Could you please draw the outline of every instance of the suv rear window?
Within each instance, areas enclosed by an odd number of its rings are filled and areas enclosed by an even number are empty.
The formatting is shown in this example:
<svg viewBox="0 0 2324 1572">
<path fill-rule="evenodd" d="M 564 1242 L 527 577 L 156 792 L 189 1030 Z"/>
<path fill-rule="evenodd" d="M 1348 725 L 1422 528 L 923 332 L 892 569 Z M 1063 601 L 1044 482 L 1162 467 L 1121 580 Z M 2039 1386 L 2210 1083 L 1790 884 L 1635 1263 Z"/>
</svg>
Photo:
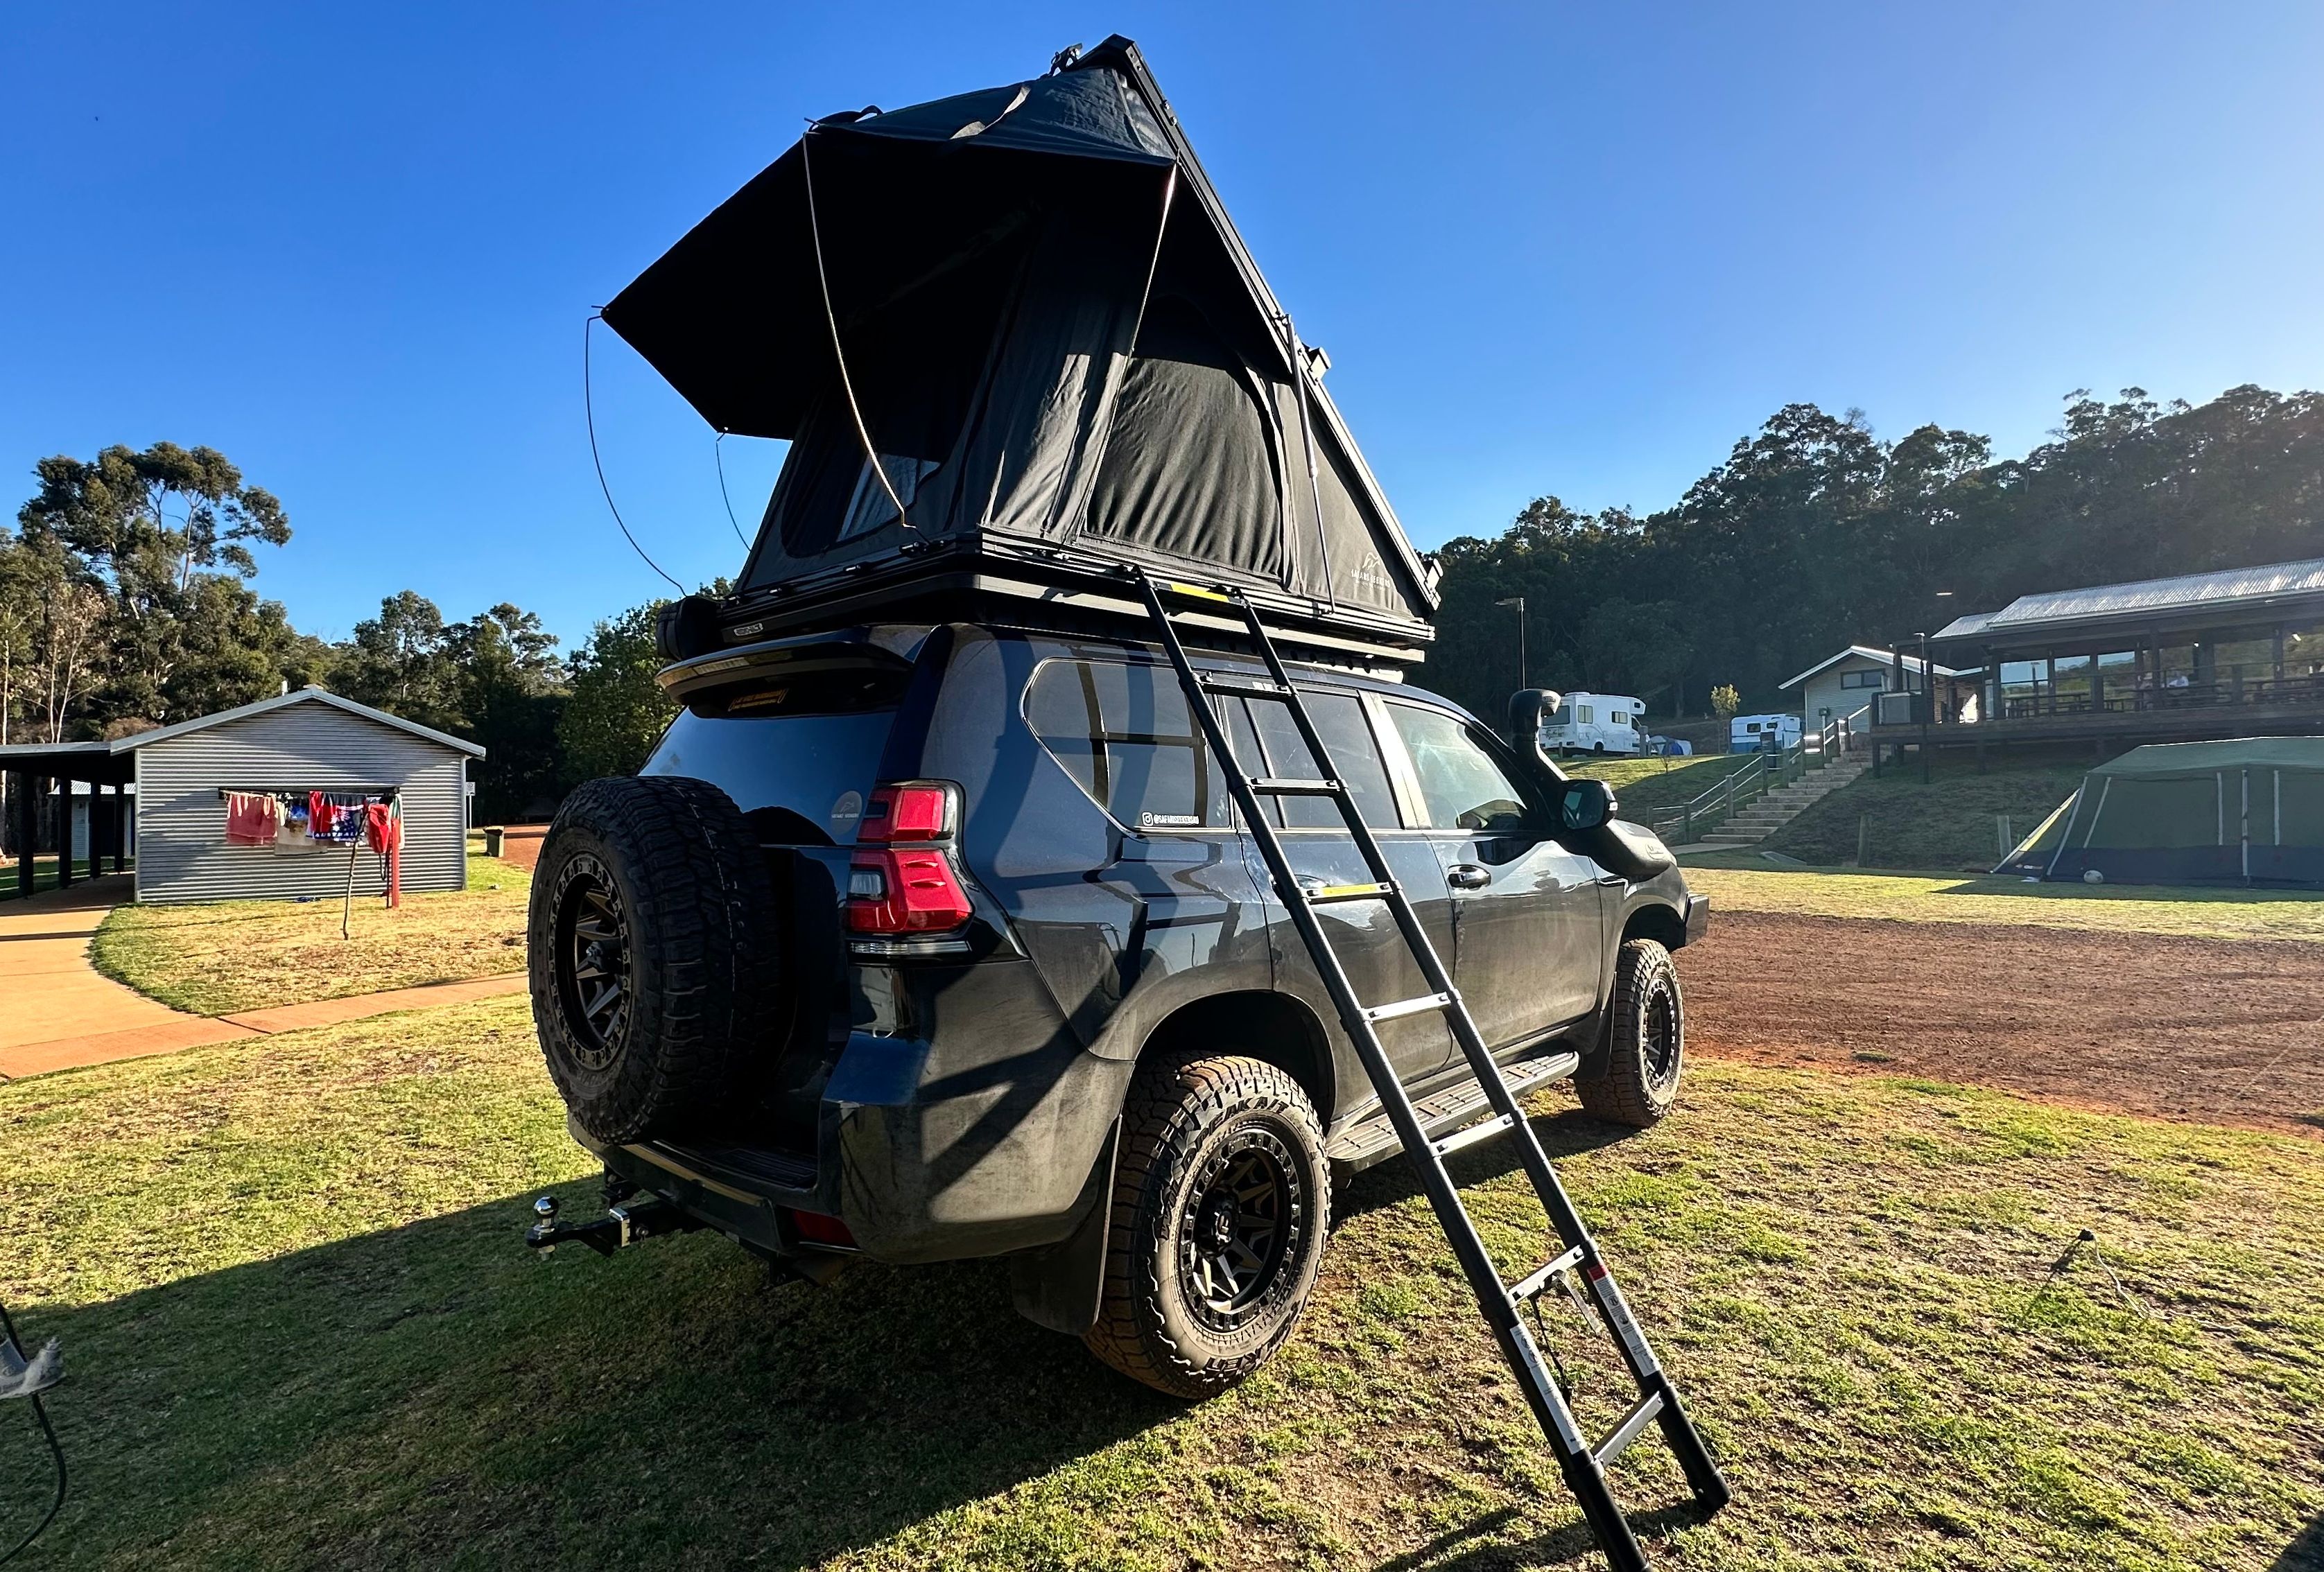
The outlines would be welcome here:
<svg viewBox="0 0 2324 1572">
<path fill-rule="evenodd" d="M 1160 666 L 1054 658 L 1038 668 L 1027 690 L 1024 707 L 1028 725 L 1047 751 L 1117 823 L 1142 830 L 1196 830 L 1228 826 L 1230 800 L 1210 767 L 1209 758 L 1173 671 Z"/>
</svg>

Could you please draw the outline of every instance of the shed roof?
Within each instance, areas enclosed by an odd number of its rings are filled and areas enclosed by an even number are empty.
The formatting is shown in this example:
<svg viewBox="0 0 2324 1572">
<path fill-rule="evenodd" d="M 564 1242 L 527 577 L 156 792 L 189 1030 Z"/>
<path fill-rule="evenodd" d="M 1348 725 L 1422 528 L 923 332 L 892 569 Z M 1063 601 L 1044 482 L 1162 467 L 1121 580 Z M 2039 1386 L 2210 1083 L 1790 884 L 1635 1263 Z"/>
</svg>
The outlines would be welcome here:
<svg viewBox="0 0 2324 1572">
<path fill-rule="evenodd" d="M 1779 689 L 1788 689 L 1805 682 L 1838 663 L 1851 657 L 1860 657 L 1882 665 L 1893 665 L 1896 657 L 1896 651 L 1851 644 L 1831 657 L 1778 685 Z M 1920 657 L 1907 654 L 1902 657 L 1906 669 L 1918 673 L 1922 664 Z M 1931 661 L 1935 675 L 1951 677 L 1961 674 L 1940 663 Z"/>
<path fill-rule="evenodd" d="M 478 745 L 311 685 L 234 708 L 118 739 L 67 743 L 14 744 L 0 748 L 0 768 L 11 767 L 41 774 L 80 776 L 85 769 L 110 780 L 122 772 L 110 761 L 150 745 L 302 703 L 319 703 L 477 758 L 484 757 L 486 749 Z"/>
<path fill-rule="evenodd" d="M 2203 615 L 2268 609 L 2287 602 L 2324 602 L 2324 557 L 2025 595 L 1998 611 L 1960 617 L 1934 637 L 1947 640 L 1978 635 L 1993 638 L 2068 628 L 2077 624 L 2194 613 Z"/>
</svg>

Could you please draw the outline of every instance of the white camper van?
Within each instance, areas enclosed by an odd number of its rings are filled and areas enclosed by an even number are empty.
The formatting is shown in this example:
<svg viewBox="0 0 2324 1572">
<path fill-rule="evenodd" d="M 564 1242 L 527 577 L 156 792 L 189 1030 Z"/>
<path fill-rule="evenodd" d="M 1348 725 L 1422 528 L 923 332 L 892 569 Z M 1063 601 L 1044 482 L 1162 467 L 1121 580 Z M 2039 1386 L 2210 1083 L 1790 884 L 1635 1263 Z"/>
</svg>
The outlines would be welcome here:
<svg viewBox="0 0 2324 1572">
<path fill-rule="evenodd" d="M 1561 706 L 1544 719 L 1540 733 L 1540 743 L 1545 749 L 1616 755 L 1636 755 L 1643 751 L 1643 701 L 1628 695 L 1573 692 L 1565 694 Z"/>
<path fill-rule="evenodd" d="M 1762 714 L 1733 717 L 1730 727 L 1730 753 L 1785 749 L 1797 746 L 1802 738 L 1802 717 L 1789 714 Z"/>
</svg>

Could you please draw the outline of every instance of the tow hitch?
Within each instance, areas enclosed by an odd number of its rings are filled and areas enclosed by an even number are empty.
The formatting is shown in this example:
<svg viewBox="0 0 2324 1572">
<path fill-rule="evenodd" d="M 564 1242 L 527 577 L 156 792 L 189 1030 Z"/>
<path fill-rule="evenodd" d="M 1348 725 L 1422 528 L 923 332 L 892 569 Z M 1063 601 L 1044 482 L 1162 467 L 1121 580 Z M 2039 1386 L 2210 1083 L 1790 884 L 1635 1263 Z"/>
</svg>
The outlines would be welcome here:
<svg viewBox="0 0 2324 1572">
<path fill-rule="evenodd" d="M 542 1195 L 533 1203 L 537 1220 L 525 1233 L 525 1245 L 546 1253 L 564 1243 L 579 1243 L 604 1255 L 644 1239 L 696 1229 L 704 1225 L 653 1193 L 643 1192 L 610 1206 L 605 1216 L 582 1222 L 560 1223 L 556 1220 L 559 1204 L 555 1195 Z"/>
</svg>

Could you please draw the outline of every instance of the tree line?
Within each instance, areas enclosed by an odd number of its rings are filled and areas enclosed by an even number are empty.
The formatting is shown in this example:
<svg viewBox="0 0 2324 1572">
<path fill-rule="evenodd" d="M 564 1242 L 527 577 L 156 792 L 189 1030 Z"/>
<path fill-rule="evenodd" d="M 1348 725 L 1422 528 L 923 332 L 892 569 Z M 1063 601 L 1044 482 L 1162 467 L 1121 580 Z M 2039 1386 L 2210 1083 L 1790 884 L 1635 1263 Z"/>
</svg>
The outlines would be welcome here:
<svg viewBox="0 0 2324 1572">
<path fill-rule="evenodd" d="M 1811 403 L 1782 408 L 1668 509 L 1642 517 L 1623 509 L 1581 514 L 1550 495 L 1532 501 L 1500 536 L 1452 539 L 1437 555 L 1444 569 L 1438 639 L 1418 677 L 1497 723 L 1517 679 L 1517 611 L 1496 602 L 1523 596 L 1530 679 L 1536 685 L 1638 695 L 1655 715 L 1706 714 L 1713 688 L 1732 684 L 1748 709 L 1778 707 L 1778 683 L 1853 642 L 1891 646 L 1968 611 L 1995 610 L 2024 593 L 2324 556 L 2324 395 L 2276 393 L 2246 384 L 2200 405 L 2159 401 L 2135 387 L 2107 401 L 2077 391 L 2052 437 L 2021 458 L 1995 459 L 1989 437 L 1930 424 L 1885 442 L 1856 409 L 1835 416 Z"/>
<path fill-rule="evenodd" d="M 2023 457 L 1996 460 L 1987 437 L 1929 425 L 1885 442 L 1858 412 L 1786 405 L 1664 511 L 1577 513 L 1552 495 L 1532 501 L 1500 535 L 1445 544 L 1439 639 L 1418 678 L 1496 722 L 1517 679 L 1516 610 L 1497 603 L 1523 596 L 1530 681 L 1537 685 L 1636 694 L 1658 716 L 1707 713 L 1714 690 L 1732 686 L 1748 708 L 1775 705 L 1778 682 L 1852 642 L 1890 643 L 2027 593 L 2324 555 L 2324 396 L 2241 386 L 2198 407 L 2128 390 L 2110 401 L 2075 392 L 2053 437 Z M 13 536 L 0 540 L 0 743 L 119 737 L 312 684 L 485 746 L 474 769 L 480 823 L 538 814 L 581 779 L 636 769 L 674 711 L 653 680 L 655 601 L 599 623 L 578 648 L 564 654 L 536 616 L 505 602 L 461 621 L 407 589 L 337 643 L 300 632 L 252 587 L 261 550 L 290 543 L 286 510 L 216 449 L 163 444 L 41 461 Z"/>
<path fill-rule="evenodd" d="M 143 450 L 109 446 L 91 461 L 56 456 L 36 464 L 37 491 L 18 510 L 14 534 L 0 541 L 0 743 L 117 738 L 312 685 L 484 745 L 488 755 L 472 767 L 480 823 L 539 813 L 582 778 L 637 768 L 672 711 L 652 679 L 654 602 L 598 624 L 583 646 L 563 657 L 536 615 L 506 602 L 459 621 L 412 590 L 392 595 L 343 642 L 296 631 L 281 604 L 257 594 L 258 548 L 287 547 L 292 532 L 284 507 L 217 450 L 159 443 Z"/>
</svg>

